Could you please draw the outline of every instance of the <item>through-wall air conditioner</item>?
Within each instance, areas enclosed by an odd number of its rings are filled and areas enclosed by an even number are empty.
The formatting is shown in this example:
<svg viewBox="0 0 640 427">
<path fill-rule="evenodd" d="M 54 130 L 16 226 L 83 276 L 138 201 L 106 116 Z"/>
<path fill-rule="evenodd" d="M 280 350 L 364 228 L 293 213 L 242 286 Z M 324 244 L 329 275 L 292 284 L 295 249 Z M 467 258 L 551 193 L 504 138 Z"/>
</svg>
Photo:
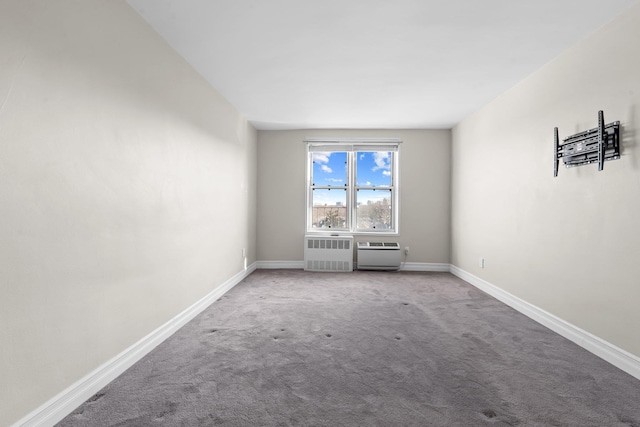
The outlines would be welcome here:
<svg viewBox="0 0 640 427">
<path fill-rule="evenodd" d="M 395 242 L 358 242 L 357 255 L 357 268 L 360 270 L 399 270 L 401 263 L 401 253 L 399 243 Z"/>
<path fill-rule="evenodd" d="M 308 271 L 339 272 L 349 272 L 353 271 L 353 236 L 317 236 L 309 235 L 305 236 L 304 255 L 304 269 Z"/>
</svg>

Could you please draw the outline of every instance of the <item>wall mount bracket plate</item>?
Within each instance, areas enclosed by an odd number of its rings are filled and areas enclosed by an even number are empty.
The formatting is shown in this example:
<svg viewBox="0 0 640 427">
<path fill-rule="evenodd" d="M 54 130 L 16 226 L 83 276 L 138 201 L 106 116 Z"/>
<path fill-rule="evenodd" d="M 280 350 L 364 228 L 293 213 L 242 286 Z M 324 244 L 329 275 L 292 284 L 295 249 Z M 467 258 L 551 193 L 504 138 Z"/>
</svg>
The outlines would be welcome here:
<svg viewBox="0 0 640 427">
<path fill-rule="evenodd" d="M 616 121 L 605 125 L 603 110 L 598 111 L 598 127 L 586 131 L 580 132 L 563 139 L 563 143 L 559 143 L 558 128 L 554 127 L 554 177 L 557 177 L 558 171 L 559 161 L 562 160 L 566 167 L 575 167 L 593 163 L 598 163 L 598 170 L 602 172 L 605 161 L 620 159 L 620 122 Z"/>
</svg>

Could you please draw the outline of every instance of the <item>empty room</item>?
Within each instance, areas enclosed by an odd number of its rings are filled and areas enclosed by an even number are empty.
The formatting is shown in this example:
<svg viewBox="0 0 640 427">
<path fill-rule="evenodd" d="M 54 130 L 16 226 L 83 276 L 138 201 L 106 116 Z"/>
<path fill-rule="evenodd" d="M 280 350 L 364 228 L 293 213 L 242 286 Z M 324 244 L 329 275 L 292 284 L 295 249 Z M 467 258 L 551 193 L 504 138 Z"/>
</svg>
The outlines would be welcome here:
<svg viewBox="0 0 640 427">
<path fill-rule="evenodd" d="M 640 426 L 640 0 L 403 0 L 399 1 L 219 0 L 0 0 L 0 426 L 460 426 L 511 425 Z"/>
</svg>

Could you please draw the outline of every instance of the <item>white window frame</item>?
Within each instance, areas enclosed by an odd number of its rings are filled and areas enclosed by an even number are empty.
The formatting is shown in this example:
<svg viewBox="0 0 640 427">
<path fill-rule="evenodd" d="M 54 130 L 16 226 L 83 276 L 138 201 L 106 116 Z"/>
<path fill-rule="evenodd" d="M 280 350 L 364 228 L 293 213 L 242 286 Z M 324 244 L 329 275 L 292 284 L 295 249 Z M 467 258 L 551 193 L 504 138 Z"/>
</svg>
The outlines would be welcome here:
<svg viewBox="0 0 640 427">
<path fill-rule="evenodd" d="M 371 235 L 399 235 L 399 193 L 400 189 L 399 182 L 399 169 L 400 145 L 402 141 L 398 139 L 342 139 L 308 138 L 304 141 L 306 145 L 306 204 L 305 227 L 307 234 Z M 346 187 L 346 198 L 347 220 L 346 228 L 335 228 L 321 229 L 312 227 L 313 199 L 313 190 L 326 188 L 322 186 L 313 186 L 312 180 L 313 164 L 313 152 L 347 152 L 347 184 L 343 187 L 330 187 L 337 190 Z M 392 229 L 357 229 L 357 194 L 358 189 L 367 190 L 386 191 L 390 190 L 392 207 Z M 356 185 L 356 169 L 357 165 L 356 152 L 374 152 L 392 152 L 391 167 L 391 187 L 365 187 Z"/>
</svg>

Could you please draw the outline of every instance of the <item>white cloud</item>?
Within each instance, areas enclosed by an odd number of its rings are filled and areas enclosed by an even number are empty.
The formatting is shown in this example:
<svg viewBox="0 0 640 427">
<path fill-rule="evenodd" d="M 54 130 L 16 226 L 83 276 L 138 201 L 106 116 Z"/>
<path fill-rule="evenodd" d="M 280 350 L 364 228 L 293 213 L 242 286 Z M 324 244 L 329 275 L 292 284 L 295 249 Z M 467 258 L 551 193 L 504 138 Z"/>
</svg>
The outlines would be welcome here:
<svg viewBox="0 0 640 427">
<path fill-rule="evenodd" d="M 340 183 L 344 181 L 342 179 L 332 178 L 326 178 L 325 181 Z"/>
<path fill-rule="evenodd" d="M 374 171 L 374 172 L 381 169 L 388 170 L 390 169 L 390 153 L 388 152 L 374 152 L 373 155 L 376 166 L 371 170 Z"/>
<path fill-rule="evenodd" d="M 333 172 L 331 168 L 329 166 L 325 165 L 321 165 L 321 170 L 326 173 L 331 173 Z"/>
<path fill-rule="evenodd" d="M 391 176 L 391 171 L 389 170 L 385 170 L 381 173 L 385 176 Z"/>
<path fill-rule="evenodd" d="M 313 160 L 314 162 L 319 163 L 328 163 L 331 153 L 319 152 L 315 152 L 312 154 Z"/>
</svg>

